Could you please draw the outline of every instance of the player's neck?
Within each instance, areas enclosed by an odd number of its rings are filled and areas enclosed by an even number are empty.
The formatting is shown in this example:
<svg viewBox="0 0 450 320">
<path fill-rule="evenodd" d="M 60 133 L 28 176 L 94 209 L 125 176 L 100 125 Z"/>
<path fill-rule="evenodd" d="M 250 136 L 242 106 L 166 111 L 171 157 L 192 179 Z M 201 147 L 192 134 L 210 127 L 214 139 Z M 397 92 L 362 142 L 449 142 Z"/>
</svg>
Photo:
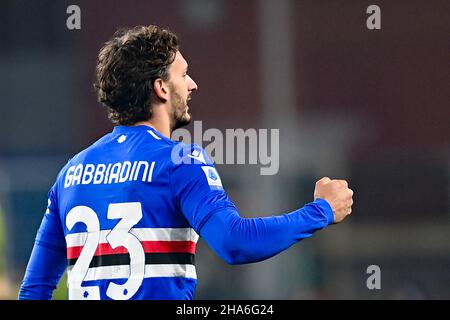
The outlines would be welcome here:
<svg viewBox="0 0 450 320">
<path fill-rule="evenodd" d="M 161 134 L 170 139 L 171 134 L 171 130 L 170 121 L 169 117 L 163 114 L 156 112 L 152 114 L 152 118 L 150 120 L 144 121 L 140 121 L 134 124 L 135 126 L 142 125 L 150 126 Z"/>
</svg>

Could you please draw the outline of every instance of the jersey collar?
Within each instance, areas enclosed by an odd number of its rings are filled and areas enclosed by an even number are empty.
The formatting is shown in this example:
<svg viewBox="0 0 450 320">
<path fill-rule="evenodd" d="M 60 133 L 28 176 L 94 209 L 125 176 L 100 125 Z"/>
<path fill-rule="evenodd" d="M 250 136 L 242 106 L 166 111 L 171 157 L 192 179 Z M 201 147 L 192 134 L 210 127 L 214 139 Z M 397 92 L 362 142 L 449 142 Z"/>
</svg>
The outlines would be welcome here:
<svg viewBox="0 0 450 320">
<path fill-rule="evenodd" d="M 154 134 L 161 138 L 165 140 L 170 140 L 155 129 L 153 127 L 145 125 L 139 125 L 137 126 L 115 126 L 113 130 L 114 135 L 115 134 L 119 133 L 127 133 L 136 132 L 147 131 L 151 130 Z"/>
</svg>

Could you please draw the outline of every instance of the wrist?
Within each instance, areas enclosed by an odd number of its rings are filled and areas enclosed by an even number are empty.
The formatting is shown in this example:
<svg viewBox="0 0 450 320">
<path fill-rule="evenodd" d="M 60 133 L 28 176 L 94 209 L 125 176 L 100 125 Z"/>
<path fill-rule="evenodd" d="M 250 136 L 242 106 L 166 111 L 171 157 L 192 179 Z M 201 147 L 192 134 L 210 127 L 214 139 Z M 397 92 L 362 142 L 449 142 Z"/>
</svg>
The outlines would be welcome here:
<svg viewBox="0 0 450 320">
<path fill-rule="evenodd" d="M 332 207 L 331 206 L 328 201 L 322 198 L 318 198 L 313 202 L 317 205 L 322 209 L 322 212 L 326 215 L 328 223 L 328 225 L 334 223 L 335 218 Z"/>
</svg>

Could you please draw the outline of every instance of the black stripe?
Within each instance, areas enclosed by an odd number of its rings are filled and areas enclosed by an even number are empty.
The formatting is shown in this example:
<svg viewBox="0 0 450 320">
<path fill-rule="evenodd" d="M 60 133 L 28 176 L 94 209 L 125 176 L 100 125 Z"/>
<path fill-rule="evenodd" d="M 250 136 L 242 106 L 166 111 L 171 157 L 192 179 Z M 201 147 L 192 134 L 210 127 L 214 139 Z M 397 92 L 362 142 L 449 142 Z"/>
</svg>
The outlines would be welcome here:
<svg viewBox="0 0 450 320">
<path fill-rule="evenodd" d="M 145 264 L 188 264 L 195 265 L 195 255 L 190 253 L 145 253 Z M 89 266 L 90 268 L 95 267 L 103 266 L 122 265 L 130 265 L 130 260 L 128 252 L 127 254 L 119 254 L 98 256 L 94 256 Z M 75 264 L 78 258 L 73 259 L 68 259 L 68 265 L 70 266 Z"/>
</svg>

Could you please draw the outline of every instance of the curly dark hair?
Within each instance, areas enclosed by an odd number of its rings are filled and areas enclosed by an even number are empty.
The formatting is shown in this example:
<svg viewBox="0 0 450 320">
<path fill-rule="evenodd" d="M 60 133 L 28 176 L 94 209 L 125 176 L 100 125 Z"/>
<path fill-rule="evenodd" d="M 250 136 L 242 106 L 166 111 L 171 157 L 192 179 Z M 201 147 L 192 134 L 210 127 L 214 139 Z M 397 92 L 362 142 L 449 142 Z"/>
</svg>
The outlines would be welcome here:
<svg viewBox="0 0 450 320">
<path fill-rule="evenodd" d="M 152 113 L 151 104 L 154 97 L 153 85 L 156 79 L 160 78 L 167 81 L 169 77 L 167 69 L 174 60 L 176 53 L 179 49 L 177 36 L 167 29 L 152 25 L 150 26 L 138 26 L 131 29 L 123 29 L 116 32 L 111 40 L 107 41 L 99 51 L 96 69 L 96 81 L 94 85 L 98 97 L 98 101 L 108 108 L 108 117 L 114 124 L 123 125 L 132 125 L 139 121 L 151 119 Z"/>
</svg>

